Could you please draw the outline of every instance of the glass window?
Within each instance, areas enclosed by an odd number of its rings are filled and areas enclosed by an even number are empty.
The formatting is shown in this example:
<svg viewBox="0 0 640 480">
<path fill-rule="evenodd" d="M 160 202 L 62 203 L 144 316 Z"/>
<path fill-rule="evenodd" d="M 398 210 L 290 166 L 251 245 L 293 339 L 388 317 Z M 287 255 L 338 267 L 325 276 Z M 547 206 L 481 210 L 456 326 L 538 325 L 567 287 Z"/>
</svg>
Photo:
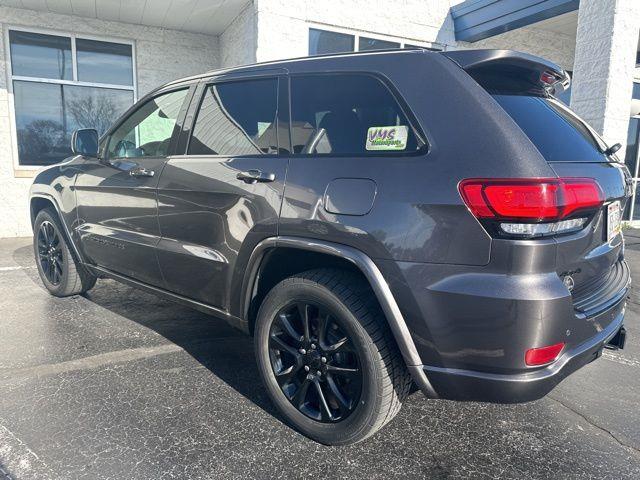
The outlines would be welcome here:
<svg viewBox="0 0 640 480">
<path fill-rule="evenodd" d="M 83 39 L 77 39 L 76 43 L 78 78 L 81 81 L 95 83 L 103 83 L 117 85 L 133 85 L 133 76 L 132 49 L 131 45 L 124 44 Z"/>
<path fill-rule="evenodd" d="M 354 51 L 355 39 L 353 35 L 315 29 L 309 29 L 309 55 L 328 54 Z"/>
<path fill-rule="evenodd" d="M 48 165 L 61 161 L 71 154 L 69 143 L 71 134 L 75 128 L 95 128 L 101 135 L 134 101 L 134 79 L 132 46 L 128 44 L 79 39 L 70 36 L 46 34 L 9 30 L 12 80 L 10 84 L 13 88 L 18 151 L 18 164 L 23 165 Z M 73 69 L 74 53 L 77 68 Z"/>
<path fill-rule="evenodd" d="M 636 159 L 638 152 L 638 139 L 640 132 L 640 118 L 636 117 L 631 117 L 629 121 L 628 134 L 626 147 L 625 162 L 633 177 L 636 175 Z"/>
<path fill-rule="evenodd" d="M 302 76 L 291 78 L 292 137 L 294 152 L 308 154 L 346 154 L 363 155 L 373 150 L 384 151 L 415 151 L 422 146 L 405 115 L 393 96 L 381 81 L 371 76 L 354 74 Z"/>
<path fill-rule="evenodd" d="M 195 124 L 187 153 L 194 155 L 223 155 L 228 156 L 270 154 L 277 154 L 277 126 L 276 122 L 278 81 L 274 78 L 224 83 L 208 86 L 205 92 Z"/>
<path fill-rule="evenodd" d="M 101 135 L 133 102 L 133 95 L 131 91 L 25 81 L 14 81 L 13 85 L 19 160 L 20 165 L 47 165 L 58 162 L 71 155 L 70 144 L 71 133 L 78 128 L 96 128 Z"/>
<path fill-rule="evenodd" d="M 400 48 L 400 43 L 396 42 L 370 38 L 364 37 L 359 37 L 359 41 L 358 45 L 359 47 L 359 51 L 376 50 L 381 49 L 385 49 Z"/>
<path fill-rule="evenodd" d="M 188 91 L 187 89 L 163 94 L 148 101 L 142 105 L 132 114 L 111 134 L 108 146 L 108 158 L 164 157 L 168 155 L 170 142 L 173 135 L 179 113 Z"/>
<path fill-rule="evenodd" d="M 9 32 L 12 72 L 12 76 L 26 76 L 30 77 L 71 80 L 73 75 L 71 39 L 67 37 L 39 34 L 13 30 Z"/>
<path fill-rule="evenodd" d="M 537 148 L 546 160 L 550 162 L 572 161 L 599 162 L 607 161 L 601 149 L 607 148 L 588 127 L 565 106 L 556 100 L 541 97 L 517 95 L 496 95 L 492 95 L 507 113 L 508 113 Z"/>
</svg>

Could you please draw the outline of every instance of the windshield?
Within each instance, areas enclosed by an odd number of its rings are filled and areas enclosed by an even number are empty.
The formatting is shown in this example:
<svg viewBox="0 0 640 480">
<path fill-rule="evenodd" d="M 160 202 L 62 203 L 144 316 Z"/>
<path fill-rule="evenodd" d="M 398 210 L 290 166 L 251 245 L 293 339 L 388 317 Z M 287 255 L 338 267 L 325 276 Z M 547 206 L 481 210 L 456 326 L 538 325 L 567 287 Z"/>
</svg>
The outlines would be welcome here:
<svg viewBox="0 0 640 480">
<path fill-rule="evenodd" d="M 592 129 L 569 109 L 556 99 L 536 96 L 494 94 L 493 97 L 518 125 L 548 162 L 604 162 L 609 160 L 602 152 L 607 149 L 606 145 Z"/>
</svg>

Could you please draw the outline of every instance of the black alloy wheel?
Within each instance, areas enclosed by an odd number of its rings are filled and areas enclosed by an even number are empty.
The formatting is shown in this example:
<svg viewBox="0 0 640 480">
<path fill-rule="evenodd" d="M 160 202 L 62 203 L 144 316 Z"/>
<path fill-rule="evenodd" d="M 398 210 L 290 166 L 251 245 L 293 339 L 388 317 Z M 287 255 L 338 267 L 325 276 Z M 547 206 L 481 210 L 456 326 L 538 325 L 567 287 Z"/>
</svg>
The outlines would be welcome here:
<svg viewBox="0 0 640 480">
<path fill-rule="evenodd" d="M 340 319 L 326 308 L 311 302 L 297 301 L 282 308 L 276 315 L 271 325 L 269 336 L 269 352 L 270 362 L 278 384 L 286 397 L 293 406 L 307 417 L 323 423 L 333 423 L 342 421 L 354 411 L 360 399 L 363 379 L 360 360 L 356 348 L 340 324 Z"/>
<path fill-rule="evenodd" d="M 37 242 L 38 260 L 40 264 L 42 272 L 50 283 L 55 286 L 59 285 L 62 279 L 64 266 L 64 257 L 60 237 L 56 229 L 50 221 L 43 221 L 40 226 L 37 233 Z"/>
</svg>

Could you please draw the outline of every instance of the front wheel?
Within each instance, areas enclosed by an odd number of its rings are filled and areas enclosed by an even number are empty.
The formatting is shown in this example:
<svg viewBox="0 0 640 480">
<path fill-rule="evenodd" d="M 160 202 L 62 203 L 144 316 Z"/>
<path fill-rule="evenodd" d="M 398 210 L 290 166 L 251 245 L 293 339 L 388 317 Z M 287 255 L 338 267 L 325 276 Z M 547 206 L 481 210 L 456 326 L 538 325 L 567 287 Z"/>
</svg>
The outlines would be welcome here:
<svg viewBox="0 0 640 480">
<path fill-rule="evenodd" d="M 62 226 L 55 211 L 46 207 L 37 214 L 33 227 L 34 233 L 33 244 L 36 263 L 40 277 L 44 285 L 53 296 L 63 297 L 83 293 L 92 288 L 96 282 L 96 277 L 87 271 L 71 253 L 66 237 L 63 233 Z"/>
<path fill-rule="evenodd" d="M 370 288 L 360 277 L 350 272 L 334 269 L 319 269 L 306 272 L 283 280 L 270 291 L 260 307 L 255 330 L 255 342 L 260 373 L 271 398 L 290 424 L 309 437 L 324 444 L 343 445 L 361 441 L 372 435 L 394 417 L 410 390 L 411 380 L 382 313 Z"/>
</svg>

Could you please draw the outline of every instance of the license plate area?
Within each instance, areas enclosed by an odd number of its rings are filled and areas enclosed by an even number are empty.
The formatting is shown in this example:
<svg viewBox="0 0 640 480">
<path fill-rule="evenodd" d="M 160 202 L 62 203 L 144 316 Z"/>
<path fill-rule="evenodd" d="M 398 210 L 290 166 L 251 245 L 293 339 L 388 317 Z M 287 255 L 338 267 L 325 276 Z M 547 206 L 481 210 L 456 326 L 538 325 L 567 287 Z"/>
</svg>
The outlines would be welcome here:
<svg viewBox="0 0 640 480">
<path fill-rule="evenodd" d="M 620 201 L 614 201 L 607 206 L 607 241 L 610 242 L 620 233 L 621 229 L 621 206 Z"/>
</svg>

